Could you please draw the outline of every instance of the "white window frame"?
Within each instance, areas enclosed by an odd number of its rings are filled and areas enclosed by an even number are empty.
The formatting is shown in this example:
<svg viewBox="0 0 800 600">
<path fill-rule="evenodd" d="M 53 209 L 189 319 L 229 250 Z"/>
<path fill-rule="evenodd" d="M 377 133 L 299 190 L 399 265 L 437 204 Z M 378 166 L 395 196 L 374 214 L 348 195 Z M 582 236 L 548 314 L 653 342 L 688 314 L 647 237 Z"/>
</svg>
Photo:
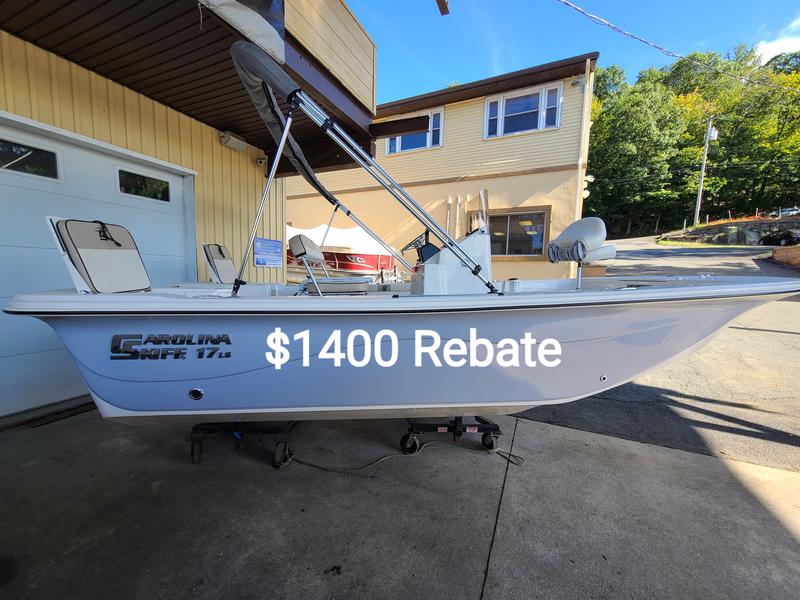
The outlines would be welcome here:
<svg viewBox="0 0 800 600">
<path fill-rule="evenodd" d="M 484 140 L 489 140 L 554 130 L 560 129 L 562 112 L 564 84 L 562 80 L 556 83 L 550 83 L 518 90 L 503 94 L 487 97 L 485 101 L 483 136 Z M 536 93 L 539 93 L 540 97 L 538 128 L 504 134 L 505 106 L 507 100 Z M 556 120 L 556 126 L 545 127 L 547 104 L 547 91 L 555 88 L 558 92 Z M 498 102 L 497 129 L 497 135 L 488 135 L 489 119 L 489 107 L 491 102 Z"/>
<path fill-rule="evenodd" d="M 420 151 L 436 149 L 443 147 L 444 143 L 444 107 L 437 107 L 429 111 L 416 114 L 411 116 L 422 116 L 427 115 L 429 118 L 429 125 L 426 140 L 426 145 L 423 147 L 404 150 L 400 147 L 402 135 L 394 136 L 385 139 L 385 156 L 392 156 Z M 437 113 L 440 115 L 439 138 L 439 142 L 436 146 L 431 145 L 432 139 L 432 125 L 433 115 Z M 389 144 L 392 139 L 396 140 L 396 145 L 398 149 L 394 152 L 389 153 Z"/>
<path fill-rule="evenodd" d="M 0 169 L 0 173 L 30 178 L 41 181 L 45 181 L 53 183 L 64 183 L 63 162 L 61 153 L 58 149 L 36 141 L 26 141 L 25 137 L 16 135 L 8 136 L 0 133 L 0 138 L 7 141 L 47 152 L 53 153 L 56 158 L 56 164 L 57 176 L 56 178 L 4 168 Z"/>
</svg>

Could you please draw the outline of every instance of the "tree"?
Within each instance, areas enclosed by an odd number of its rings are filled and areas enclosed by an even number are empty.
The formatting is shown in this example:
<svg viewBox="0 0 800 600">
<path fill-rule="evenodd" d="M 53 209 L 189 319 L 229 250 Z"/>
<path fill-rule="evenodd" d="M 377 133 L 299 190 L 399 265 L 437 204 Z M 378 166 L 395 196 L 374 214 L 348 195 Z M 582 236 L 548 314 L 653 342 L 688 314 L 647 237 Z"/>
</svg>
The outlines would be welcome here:
<svg viewBox="0 0 800 600">
<path fill-rule="evenodd" d="M 601 102 L 619 91 L 627 85 L 624 70 L 619 66 L 615 64 L 607 68 L 602 67 L 598 67 L 595 72 L 594 89 L 594 94 Z"/>
<path fill-rule="evenodd" d="M 586 211 L 606 218 L 612 234 L 652 233 L 656 222 L 663 228 L 676 228 L 693 215 L 705 134 L 710 116 L 720 132 L 719 140 L 710 144 L 702 210 L 715 218 L 726 217 L 728 213 L 743 215 L 800 203 L 800 53 L 779 56 L 762 67 L 754 50 L 741 45 L 725 56 L 714 53 L 695 53 L 661 69 L 643 69 L 634 86 L 615 85 L 610 69 L 597 75 L 602 85 L 593 103 L 589 169 L 596 179 L 592 185 Z"/>
<path fill-rule="evenodd" d="M 670 179 L 669 161 L 675 154 L 679 135 L 683 129 L 679 111 L 674 101 L 674 94 L 664 86 L 638 82 L 634 86 L 625 88 L 608 98 L 602 107 L 593 124 L 588 167 L 595 179 L 587 205 L 588 211 L 601 216 L 613 234 L 629 234 L 635 230 L 633 223 L 654 222 L 666 204 L 674 200 L 674 194 L 668 187 Z"/>
<path fill-rule="evenodd" d="M 775 73 L 782 74 L 790 74 L 800 72 L 800 51 L 780 54 L 772 58 L 766 63 L 765 67 L 771 70 Z"/>
</svg>

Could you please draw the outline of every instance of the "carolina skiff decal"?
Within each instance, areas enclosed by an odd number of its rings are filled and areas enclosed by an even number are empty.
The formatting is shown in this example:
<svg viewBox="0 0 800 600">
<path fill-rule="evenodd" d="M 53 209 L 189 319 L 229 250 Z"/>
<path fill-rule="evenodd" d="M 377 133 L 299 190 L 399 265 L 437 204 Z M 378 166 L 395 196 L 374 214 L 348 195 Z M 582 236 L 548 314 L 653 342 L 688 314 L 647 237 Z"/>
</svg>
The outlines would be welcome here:
<svg viewBox="0 0 800 600">
<path fill-rule="evenodd" d="M 223 345 L 231 346 L 231 340 L 229 334 L 116 334 L 111 337 L 110 360 L 131 360 L 186 359 L 190 357 L 199 359 L 226 358 L 231 357 L 231 352 L 220 350 Z"/>
</svg>

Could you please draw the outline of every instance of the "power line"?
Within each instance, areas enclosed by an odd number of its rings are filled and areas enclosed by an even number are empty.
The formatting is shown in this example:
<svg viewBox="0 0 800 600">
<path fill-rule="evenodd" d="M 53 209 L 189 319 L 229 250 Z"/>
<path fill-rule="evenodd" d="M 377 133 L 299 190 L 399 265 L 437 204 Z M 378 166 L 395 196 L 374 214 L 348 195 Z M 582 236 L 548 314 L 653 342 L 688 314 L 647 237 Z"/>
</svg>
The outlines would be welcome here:
<svg viewBox="0 0 800 600">
<path fill-rule="evenodd" d="M 677 53 L 637 35 L 627 31 L 616 25 L 600 17 L 589 12 L 567 0 L 555 0 L 558 2 L 578 12 L 597 24 L 607 27 L 620 34 L 635 40 L 648 46 L 667 56 L 674 58 L 687 60 L 703 69 L 734 78 L 740 81 L 781 90 L 788 90 L 796 93 L 800 93 L 798 89 L 762 80 L 758 80 L 744 75 L 737 75 L 709 65 L 697 60 Z"/>
</svg>

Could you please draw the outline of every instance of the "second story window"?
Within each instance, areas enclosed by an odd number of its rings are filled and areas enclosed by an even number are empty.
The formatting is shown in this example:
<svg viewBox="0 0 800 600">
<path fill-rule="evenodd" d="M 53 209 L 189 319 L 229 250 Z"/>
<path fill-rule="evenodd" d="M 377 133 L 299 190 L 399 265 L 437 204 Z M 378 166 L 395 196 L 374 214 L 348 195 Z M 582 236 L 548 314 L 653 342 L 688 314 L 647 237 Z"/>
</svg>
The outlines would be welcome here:
<svg viewBox="0 0 800 600">
<path fill-rule="evenodd" d="M 486 104 L 484 130 L 484 138 L 498 137 L 518 133 L 560 127 L 560 117 L 561 85 L 526 90 L 488 98 Z"/>
<path fill-rule="evenodd" d="M 386 155 L 407 151 L 414 150 L 437 147 L 442 146 L 442 135 L 443 111 L 440 109 L 429 112 L 429 127 L 427 132 L 424 131 L 406 134 L 386 139 Z"/>
</svg>

